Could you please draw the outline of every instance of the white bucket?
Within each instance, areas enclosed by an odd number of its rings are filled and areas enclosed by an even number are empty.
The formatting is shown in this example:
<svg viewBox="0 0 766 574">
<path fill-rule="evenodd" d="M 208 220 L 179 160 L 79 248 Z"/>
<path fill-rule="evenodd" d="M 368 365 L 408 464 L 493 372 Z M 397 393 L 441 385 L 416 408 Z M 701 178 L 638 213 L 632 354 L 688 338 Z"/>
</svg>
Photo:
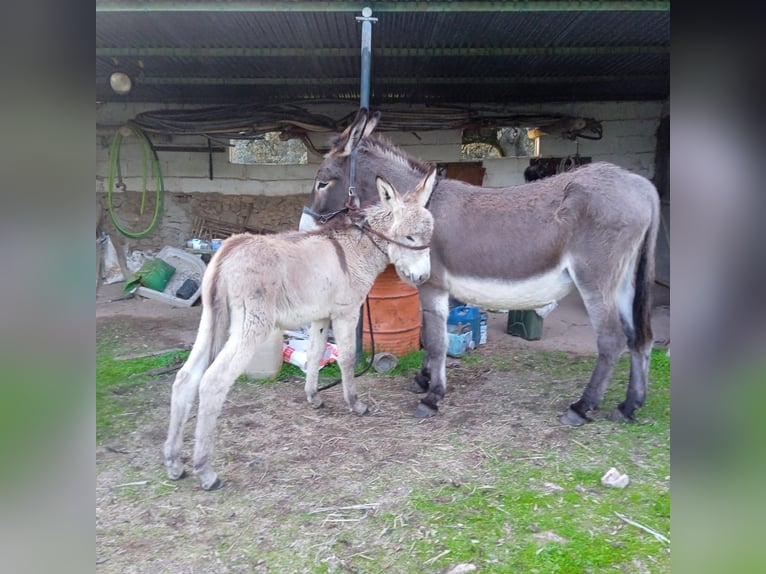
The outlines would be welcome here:
<svg viewBox="0 0 766 574">
<path fill-rule="evenodd" d="M 247 366 L 244 374 L 252 378 L 257 379 L 271 378 L 278 374 L 281 368 L 283 360 L 283 335 L 281 330 L 275 330 L 264 342 L 254 347 L 250 361 Z"/>
</svg>

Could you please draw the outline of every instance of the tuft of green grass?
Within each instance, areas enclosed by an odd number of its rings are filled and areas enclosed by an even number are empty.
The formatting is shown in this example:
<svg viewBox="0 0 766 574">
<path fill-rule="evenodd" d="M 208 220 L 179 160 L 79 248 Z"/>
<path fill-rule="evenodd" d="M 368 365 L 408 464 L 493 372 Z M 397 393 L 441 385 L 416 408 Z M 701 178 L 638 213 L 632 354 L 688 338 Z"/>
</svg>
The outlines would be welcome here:
<svg viewBox="0 0 766 574">
<path fill-rule="evenodd" d="M 413 542 L 412 555 L 424 557 L 445 554 L 432 562 L 435 568 L 444 568 L 457 562 L 472 562 L 483 572 L 602 572 L 615 570 L 670 572 L 670 548 L 648 533 L 623 521 L 617 513 L 669 537 L 670 528 L 669 455 L 670 375 L 669 360 L 663 349 L 653 351 L 650 375 L 651 388 L 646 405 L 639 413 L 639 418 L 650 423 L 619 425 L 606 421 L 573 430 L 571 450 L 580 450 L 563 465 L 559 454 L 551 453 L 533 465 L 516 463 L 528 453 L 500 453 L 488 460 L 495 482 L 447 485 L 437 490 L 413 490 L 410 501 L 421 530 L 429 535 Z M 541 359 L 542 369 L 566 378 L 592 364 L 590 359 L 574 360 L 567 371 L 558 353 Z M 631 482 L 625 490 L 603 488 L 599 480 L 612 463 L 631 476 Z M 611 425 L 609 441 L 597 440 L 600 425 Z M 577 444 L 587 440 L 587 454 Z"/>
<path fill-rule="evenodd" d="M 97 344 L 96 363 L 96 435 L 97 443 L 119 431 L 135 428 L 136 419 L 125 414 L 140 406 L 140 397 L 134 392 L 144 387 L 153 377 L 146 372 L 163 367 L 169 367 L 188 358 L 189 351 L 170 352 L 156 356 L 118 361 L 115 357 L 116 348 L 112 341 L 106 340 Z"/>
</svg>

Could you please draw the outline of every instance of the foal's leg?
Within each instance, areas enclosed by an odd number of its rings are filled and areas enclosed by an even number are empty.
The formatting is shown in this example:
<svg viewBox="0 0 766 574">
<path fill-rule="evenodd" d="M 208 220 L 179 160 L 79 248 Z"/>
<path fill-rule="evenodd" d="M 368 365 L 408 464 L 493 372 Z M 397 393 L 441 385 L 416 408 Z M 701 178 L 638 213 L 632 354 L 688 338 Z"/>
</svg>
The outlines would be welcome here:
<svg viewBox="0 0 766 574">
<path fill-rule="evenodd" d="M 354 380 L 354 364 L 356 356 L 356 326 L 358 322 L 358 313 L 352 317 L 333 318 L 333 329 L 338 349 L 338 362 L 341 372 L 343 392 L 345 401 L 352 412 L 361 415 L 369 415 L 369 408 L 358 398 Z"/>
<path fill-rule="evenodd" d="M 214 453 L 218 418 L 222 410 L 223 404 L 230 389 L 236 378 L 245 371 L 253 348 L 257 344 L 266 340 L 269 332 L 243 336 L 239 333 L 233 333 L 219 354 L 204 374 L 199 389 L 199 409 L 195 435 L 195 447 L 193 457 L 193 468 L 200 481 L 202 488 L 206 490 L 214 490 L 223 486 L 212 466 L 212 460 Z M 232 315 L 232 324 L 236 326 L 238 318 Z"/>
<path fill-rule="evenodd" d="M 580 426 L 592 420 L 586 414 L 601 403 L 609 380 L 620 356 L 625 349 L 625 338 L 617 305 L 613 298 L 596 291 L 587 291 L 581 290 L 581 294 L 597 336 L 598 357 L 596 365 L 589 381 L 580 399 L 576 402 L 571 404 L 567 410 L 560 418 L 560 422 L 573 426 Z"/>
<path fill-rule="evenodd" d="M 447 319 L 449 311 L 449 292 L 425 284 L 420 287 L 420 300 L 423 311 L 423 334 L 425 353 L 420 375 L 414 380 L 420 386 L 428 385 L 423 390 L 428 392 L 418 405 L 414 414 L 415 417 L 422 418 L 433 416 L 438 412 L 438 403 L 444 396 L 446 392 L 446 353 L 448 345 L 447 326 Z"/>
<path fill-rule="evenodd" d="M 199 330 L 188 359 L 177 374 L 175 378 L 172 390 L 170 416 L 167 438 L 164 447 L 164 458 L 168 477 L 174 480 L 182 478 L 186 475 L 181 460 L 181 454 L 183 438 L 183 428 L 188 418 L 193 404 L 196 398 L 201 378 L 210 362 L 210 356 L 213 343 L 212 313 L 208 309 L 203 309 Z"/>
<path fill-rule="evenodd" d="M 307 367 L 305 385 L 305 391 L 308 402 L 315 408 L 320 408 L 323 404 L 323 399 L 319 396 L 317 384 L 321 358 L 325 350 L 330 322 L 330 318 L 312 322 L 309 335 L 309 348 L 307 356 Z"/>
</svg>

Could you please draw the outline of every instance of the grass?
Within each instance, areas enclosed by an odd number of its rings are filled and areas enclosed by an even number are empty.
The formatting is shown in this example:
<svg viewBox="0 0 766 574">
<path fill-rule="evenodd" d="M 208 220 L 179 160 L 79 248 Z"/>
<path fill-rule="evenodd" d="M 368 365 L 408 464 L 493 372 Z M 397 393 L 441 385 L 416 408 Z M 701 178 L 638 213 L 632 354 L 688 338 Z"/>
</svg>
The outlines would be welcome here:
<svg viewBox="0 0 766 574">
<path fill-rule="evenodd" d="M 669 445 L 670 387 L 669 357 L 660 349 L 653 351 L 648 402 L 640 412 L 638 425 L 617 425 L 604 421 L 575 431 L 580 439 L 570 446 L 575 450 L 565 463 L 557 451 L 527 464 L 528 452 L 492 453 L 489 464 L 494 480 L 414 490 L 409 497 L 405 539 L 412 540 L 406 552 L 394 553 L 367 551 L 347 566 L 361 572 L 412 571 L 412 564 L 428 565 L 423 572 L 440 571 L 458 563 L 473 563 L 481 572 L 506 573 L 664 572 L 670 572 L 670 547 L 645 531 L 624 521 L 618 514 L 670 538 Z M 572 358 L 564 353 L 545 352 L 519 356 L 518 366 L 535 369 L 542 377 L 580 380 L 591 372 L 595 358 Z M 633 478 L 625 490 L 603 488 L 599 477 L 613 464 Z M 371 529 L 384 531 L 401 522 L 401 516 L 385 513 L 372 517 Z M 414 353 L 399 364 L 405 371 L 419 367 L 422 353 Z M 624 356 L 615 370 L 615 381 L 628 378 L 629 358 Z M 465 366 L 496 362 L 492 357 L 482 358 L 478 353 L 464 356 Z M 604 401 L 615 404 L 624 392 L 620 385 L 612 385 Z M 599 440 L 604 425 L 609 425 L 610 441 Z M 336 549 L 341 555 L 349 544 L 341 540 Z M 642 456 L 635 460 L 636 445 L 641 445 Z M 271 557 L 281 564 L 285 558 Z"/>
<path fill-rule="evenodd" d="M 101 442 L 106 438 L 134 428 L 139 418 L 130 416 L 132 412 L 140 411 L 143 403 L 147 400 L 139 391 L 145 389 L 148 383 L 154 379 L 148 372 L 163 367 L 169 367 L 188 358 L 188 351 L 171 352 L 149 357 L 123 360 L 115 358 L 116 348 L 114 341 L 105 337 L 97 344 L 96 365 L 96 434 L 97 442 Z"/>
<path fill-rule="evenodd" d="M 577 573 L 586 572 L 629 571 L 670 572 L 670 549 L 648 533 L 623 521 L 617 513 L 652 529 L 669 538 L 670 527 L 669 458 L 669 360 L 663 350 L 654 350 L 650 378 L 652 386 L 647 403 L 639 415 L 644 424 L 613 426 L 609 429 L 612 441 L 580 439 L 589 446 L 587 451 L 574 453 L 564 465 L 558 453 L 550 454 L 532 464 L 520 464 L 527 453 L 498 453 L 491 463 L 494 482 L 465 484 L 412 492 L 410 501 L 423 537 L 412 544 L 411 555 L 438 568 L 461 562 L 472 562 L 483 572 Z M 563 367 L 561 354 L 539 354 L 541 370 L 564 376 L 591 370 L 592 359 L 568 360 L 569 368 Z M 624 490 L 602 488 L 600 476 L 613 463 L 633 478 L 631 484 Z M 632 454 L 638 444 L 643 446 L 642 460 L 634 460 Z M 627 374 L 628 361 L 625 356 L 618 370 Z M 596 422 L 583 430 L 595 433 L 600 425 Z"/>
<path fill-rule="evenodd" d="M 569 456 L 562 459 L 560 452 L 551 452 L 529 464 L 529 452 L 491 452 L 488 464 L 492 479 L 434 488 L 416 488 L 409 497 L 406 521 L 391 513 L 375 515 L 369 528 L 384 532 L 397 522 L 406 532 L 399 538 L 410 539 L 406 552 L 397 553 L 365 551 L 364 557 L 355 558 L 347 566 L 362 572 L 412 571 L 439 572 L 459 563 L 472 563 L 482 572 L 503 573 L 670 572 L 670 547 L 649 533 L 623 520 L 618 514 L 670 538 L 669 443 L 670 368 L 664 350 L 654 350 L 650 378 L 652 387 L 638 424 L 618 425 L 603 420 L 574 431 L 579 440 L 571 442 Z M 542 353 L 526 356 L 525 360 L 538 359 L 535 365 L 546 376 L 577 378 L 593 369 L 593 358 L 574 359 L 562 353 Z M 604 488 L 599 478 L 613 464 L 632 478 L 625 490 Z M 616 380 L 627 376 L 630 361 L 624 356 L 616 371 Z M 625 391 L 615 384 L 605 400 L 615 403 Z M 348 545 L 345 541 L 334 548 L 341 555 Z M 609 441 L 600 437 L 608 424 Z M 482 364 L 477 354 L 468 363 Z M 424 564 L 423 570 L 413 570 L 413 564 Z"/>
<path fill-rule="evenodd" d="M 262 562 L 275 571 L 337 572 L 339 568 L 372 574 L 387 572 L 443 572 L 460 563 L 472 563 L 482 573 L 531 573 L 670 572 L 670 546 L 620 518 L 618 514 L 670 538 L 669 445 L 670 413 L 670 365 L 663 349 L 653 351 L 647 404 L 638 412 L 638 424 L 620 425 L 600 419 L 579 429 L 559 428 L 541 452 L 531 453 L 510 442 L 480 445 L 483 456 L 478 472 L 465 474 L 458 483 L 423 476 L 395 506 L 367 515 L 363 521 L 332 527 L 308 554 L 289 549 L 324 518 L 283 509 L 269 536 L 285 541 L 263 549 L 236 530 L 220 543 L 219 553 L 235 554 L 248 564 Z M 185 359 L 188 353 L 174 353 L 129 360 L 116 360 L 116 345 L 106 337 L 97 348 L 97 438 L 99 443 L 139 424 L 144 408 L 157 397 L 148 371 Z M 460 362 L 467 368 L 490 369 L 529 381 L 532 388 L 548 380 L 554 390 L 572 384 L 580 388 L 592 369 L 595 359 L 558 353 L 517 352 L 515 356 L 499 357 L 479 352 L 466 354 Z M 128 486 L 117 491 L 119 497 L 140 503 L 145 497 L 163 497 L 183 486 L 155 480 L 148 486 Z M 627 356 L 621 358 L 604 402 L 612 406 L 622 399 L 630 363 Z M 630 476 L 631 482 L 625 490 L 603 488 L 599 479 L 611 465 Z M 241 377 L 240 384 L 273 385 L 305 375 L 296 366 L 285 364 L 275 378 L 255 381 Z M 422 351 L 401 357 L 395 370 L 375 377 L 410 375 L 421 366 Z M 445 435 L 451 449 L 476 450 L 469 433 Z M 330 364 L 320 372 L 324 382 L 340 377 L 337 365 Z M 347 557 L 338 563 L 318 561 L 320 548 L 324 557 Z M 124 482 L 145 478 L 145 474 L 126 472 Z M 244 493 L 224 490 L 220 496 L 240 498 Z M 374 500 L 379 493 L 367 492 L 363 501 Z"/>
</svg>

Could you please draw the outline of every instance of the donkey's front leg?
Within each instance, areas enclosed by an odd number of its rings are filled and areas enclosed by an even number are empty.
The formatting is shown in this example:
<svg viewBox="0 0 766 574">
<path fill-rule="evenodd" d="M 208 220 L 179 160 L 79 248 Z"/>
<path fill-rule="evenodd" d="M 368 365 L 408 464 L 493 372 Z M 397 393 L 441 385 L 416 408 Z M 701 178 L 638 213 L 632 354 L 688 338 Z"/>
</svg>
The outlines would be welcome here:
<svg viewBox="0 0 766 574">
<path fill-rule="evenodd" d="M 423 379 L 430 379 L 426 395 L 417 406 L 414 416 L 418 418 L 424 418 L 434 416 L 438 411 L 438 403 L 444 396 L 446 392 L 446 354 L 448 343 L 446 323 L 449 310 L 449 292 L 434 288 L 427 284 L 419 287 L 420 300 L 423 311 L 423 336 L 425 351 L 421 374 Z M 416 376 L 416 382 L 420 382 Z"/>
<path fill-rule="evenodd" d="M 333 318 L 333 329 L 338 349 L 338 362 L 341 372 L 343 391 L 345 400 L 351 411 L 361 415 L 369 415 L 369 409 L 357 396 L 354 379 L 354 365 L 356 353 L 356 326 L 358 322 L 359 315 L 357 312 L 353 317 Z"/>
<path fill-rule="evenodd" d="M 312 322 L 310 327 L 309 340 L 309 348 L 307 356 L 307 367 L 305 383 L 304 387 L 308 402 L 315 408 L 320 408 L 323 404 L 323 399 L 319 396 L 317 384 L 321 358 L 325 352 L 330 322 L 329 318 Z"/>
</svg>

